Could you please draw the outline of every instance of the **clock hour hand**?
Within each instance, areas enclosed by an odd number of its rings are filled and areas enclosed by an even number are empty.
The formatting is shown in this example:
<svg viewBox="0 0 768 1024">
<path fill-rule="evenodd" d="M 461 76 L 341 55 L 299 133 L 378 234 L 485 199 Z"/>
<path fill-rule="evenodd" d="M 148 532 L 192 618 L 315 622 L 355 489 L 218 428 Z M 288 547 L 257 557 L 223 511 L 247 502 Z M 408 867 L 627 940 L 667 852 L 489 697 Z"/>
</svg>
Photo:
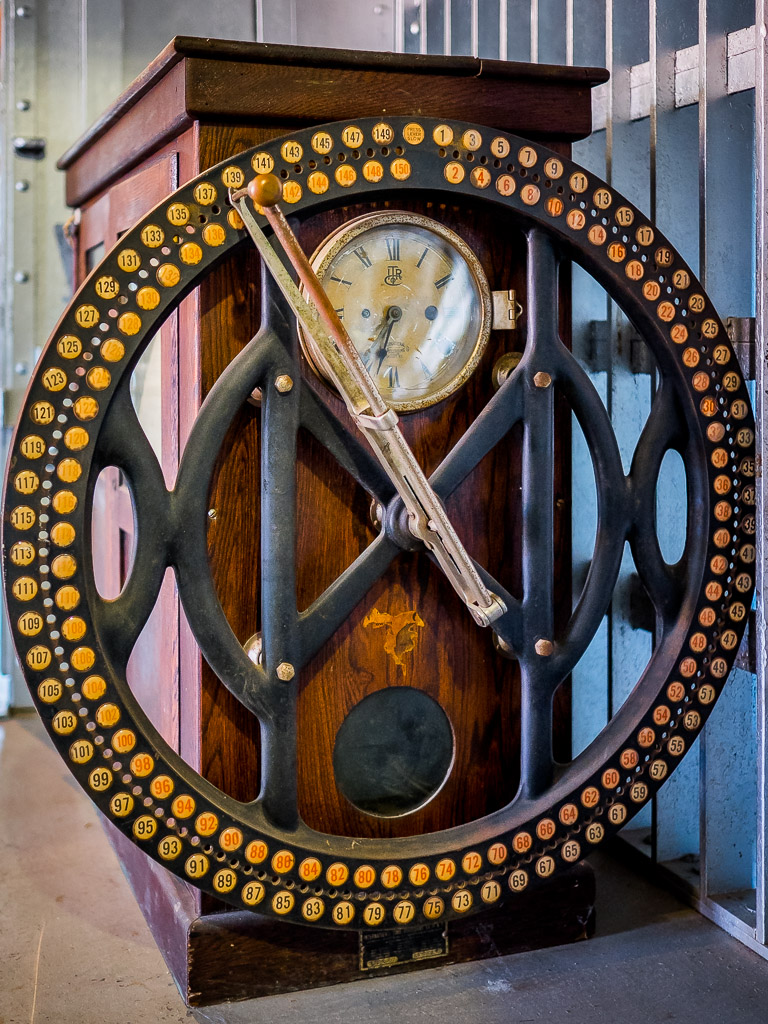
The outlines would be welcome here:
<svg viewBox="0 0 768 1024">
<path fill-rule="evenodd" d="M 247 190 L 231 191 L 230 198 L 270 272 L 305 330 L 313 339 L 326 364 L 329 374 L 359 428 L 370 444 L 399 494 L 407 511 L 410 532 L 425 544 L 479 625 L 488 626 L 506 612 L 506 605 L 486 587 L 400 430 L 396 413 L 384 401 L 316 276 L 277 203 L 281 197 L 282 185 L 274 175 L 263 175 L 250 182 Z M 308 303 L 291 278 L 245 203 L 246 193 L 260 207 L 281 243 L 313 304 Z M 388 316 L 385 352 L 394 318 Z"/>
<path fill-rule="evenodd" d="M 371 361 L 376 354 L 380 357 L 376 372 L 378 374 L 386 357 L 390 334 L 395 322 L 401 318 L 402 312 L 398 306 L 390 306 L 387 311 L 385 317 L 376 334 L 371 345 L 362 358 L 366 365 L 370 365 L 369 357 Z"/>
</svg>

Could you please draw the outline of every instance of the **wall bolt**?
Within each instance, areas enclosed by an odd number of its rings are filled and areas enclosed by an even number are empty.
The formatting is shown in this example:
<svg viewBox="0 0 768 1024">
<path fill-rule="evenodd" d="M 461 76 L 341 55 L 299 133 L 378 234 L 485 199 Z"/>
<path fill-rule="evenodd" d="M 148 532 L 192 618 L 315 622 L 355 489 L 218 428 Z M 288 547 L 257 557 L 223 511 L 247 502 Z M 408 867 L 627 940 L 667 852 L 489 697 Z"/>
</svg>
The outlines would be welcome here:
<svg viewBox="0 0 768 1024">
<path fill-rule="evenodd" d="M 548 373 L 542 371 L 538 371 L 533 378 L 536 388 L 546 388 L 551 385 L 552 379 Z"/>
</svg>

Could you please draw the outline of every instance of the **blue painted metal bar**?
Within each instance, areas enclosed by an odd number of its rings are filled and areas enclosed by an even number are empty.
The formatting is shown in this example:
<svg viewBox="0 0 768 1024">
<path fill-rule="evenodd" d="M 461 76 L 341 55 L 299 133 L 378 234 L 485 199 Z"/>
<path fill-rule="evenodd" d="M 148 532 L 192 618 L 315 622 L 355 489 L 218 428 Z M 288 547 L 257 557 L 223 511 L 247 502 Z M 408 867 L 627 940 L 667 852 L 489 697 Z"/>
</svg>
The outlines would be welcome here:
<svg viewBox="0 0 768 1024">
<path fill-rule="evenodd" d="M 748 316 L 753 311 L 753 151 L 754 95 L 749 92 L 727 95 L 727 33 L 749 24 L 755 11 L 750 0 L 731 0 L 727 5 L 715 0 L 699 0 L 699 221 L 700 275 L 707 292 L 724 315 Z M 703 736 L 701 746 L 701 895 L 705 900 L 716 894 L 752 889 L 754 882 L 757 792 L 754 765 L 757 757 L 754 715 L 754 682 L 748 675 L 737 671 L 733 674 Z M 724 777 L 740 780 L 738 785 L 723 786 Z"/>
<path fill-rule="evenodd" d="M 765 45 L 768 28 L 768 0 L 756 0 L 755 138 L 756 206 L 756 411 L 759 457 L 763 466 L 768 465 L 768 362 L 768 204 L 768 50 Z M 757 777 L 756 934 L 757 942 L 768 943 L 768 655 L 768 622 L 765 601 L 760 600 L 756 610 L 756 731 Z M 768 587 L 768 538 L 766 534 L 766 509 L 768 505 L 768 476 L 764 471 L 757 479 L 757 517 L 764 527 L 757 532 L 757 594 L 765 595 Z"/>
</svg>

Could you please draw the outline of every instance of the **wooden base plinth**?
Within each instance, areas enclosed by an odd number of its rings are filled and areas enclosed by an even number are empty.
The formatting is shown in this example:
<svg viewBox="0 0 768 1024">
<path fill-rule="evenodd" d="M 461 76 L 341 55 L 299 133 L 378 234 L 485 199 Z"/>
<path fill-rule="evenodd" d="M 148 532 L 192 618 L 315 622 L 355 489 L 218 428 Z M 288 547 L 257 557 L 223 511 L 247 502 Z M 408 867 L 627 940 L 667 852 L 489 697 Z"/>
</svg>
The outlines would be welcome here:
<svg viewBox="0 0 768 1024">
<path fill-rule="evenodd" d="M 109 824 L 109 835 L 152 932 L 187 1005 L 202 1006 L 278 994 L 418 970 L 438 969 L 445 965 L 511 954 L 590 938 L 594 931 L 595 877 L 591 866 L 583 862 L 558 875 L 545 887 L 515 896 L 506 908 L 448 923 L 448 954 L 442 957 L 372 970 L 361 970 L 359 940 L 357 932 L 336 932 L 286 924 L 246 912 L 224 912 L 199 916 L 197 893 L 148 858 Z"/>
</svg>

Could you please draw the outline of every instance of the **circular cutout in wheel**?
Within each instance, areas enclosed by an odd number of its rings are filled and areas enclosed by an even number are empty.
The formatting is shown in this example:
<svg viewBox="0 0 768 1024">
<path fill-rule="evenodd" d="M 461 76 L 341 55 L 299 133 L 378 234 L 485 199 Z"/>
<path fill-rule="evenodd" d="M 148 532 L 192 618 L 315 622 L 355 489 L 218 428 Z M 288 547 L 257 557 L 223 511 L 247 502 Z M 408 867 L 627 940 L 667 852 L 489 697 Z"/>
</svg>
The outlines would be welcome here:
<svg viewBox="0 0 768 1024">
<path fill-rule="evenodd" d="M 450 771 L 454 753 L 453 733 L 447 716 L 439 704 L 427 694 L 412 687 L 390 687 L 372 693 L 352 708 L 337 733 L 333 756 L 333 766 L 337 786 L 346 799 L 365 813 L 385 817 L 404 815 L 423 806 L 439 791 Z"/>
</svg>

